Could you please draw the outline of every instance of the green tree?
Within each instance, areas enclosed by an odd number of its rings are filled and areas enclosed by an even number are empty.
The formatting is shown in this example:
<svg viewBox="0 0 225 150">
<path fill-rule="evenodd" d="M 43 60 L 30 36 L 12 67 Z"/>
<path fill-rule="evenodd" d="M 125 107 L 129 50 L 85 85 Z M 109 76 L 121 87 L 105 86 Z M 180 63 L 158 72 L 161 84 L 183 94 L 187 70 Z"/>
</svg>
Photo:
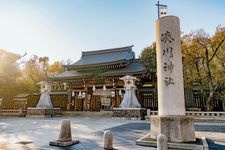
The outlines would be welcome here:
<svg viewBox="0 0 225 150">
<path fill-rule="evenodd" d="M 141 53 L 139 57 L 140 57 L 141 62 L 151 73 L 155 73 L 156 71 L 156 44 L 154 41 L 151 45 L 151 46 L 144 48 Z"/>
</svg>

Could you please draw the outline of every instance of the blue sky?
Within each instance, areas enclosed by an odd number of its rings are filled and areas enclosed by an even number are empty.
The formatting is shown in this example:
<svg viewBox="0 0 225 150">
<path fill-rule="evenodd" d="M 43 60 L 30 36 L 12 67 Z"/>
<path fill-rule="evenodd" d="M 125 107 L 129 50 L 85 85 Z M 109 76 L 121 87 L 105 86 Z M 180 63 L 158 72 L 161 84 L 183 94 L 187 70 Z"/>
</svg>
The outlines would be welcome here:
<svg viewBox="0 0 225 150">
<path fill-rule="evenodd" d="M 31 55 L 35 54 L 39 56 L 48 56 L 51 62 L 58 60 L 65 60 L 69 58 L 74 62 L 78 60 L 81 55 L 81 51 L 87 51 L 134 45 L 133 49 L 138 57 L 143 48 L 150 45 L 155 39 L 155 21 L 157 18 L 157 9 L 155 5 L 156 0 L 0 0 L 0 48 L 12 52 L 19 54 L 28 53 L 25 59 L 29 59 Z M 182 32 L 187 33 L 202 28 L 208 33 L 213 34 L 217 25 L 221 24 L 225 26 L 225 0 L 161 0 L 161 3 L 168 5 L 168 10 L 170 15 L 177 15 L 180 19 Z"/>
</svg>

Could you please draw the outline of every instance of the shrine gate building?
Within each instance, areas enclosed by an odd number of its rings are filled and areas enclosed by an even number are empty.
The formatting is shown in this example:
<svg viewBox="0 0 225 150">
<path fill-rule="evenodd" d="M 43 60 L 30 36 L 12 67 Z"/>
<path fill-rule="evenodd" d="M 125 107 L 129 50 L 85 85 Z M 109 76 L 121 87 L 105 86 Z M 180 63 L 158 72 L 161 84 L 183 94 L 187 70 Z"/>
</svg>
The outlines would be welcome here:
<svg viewBox="0 0 225 150">
<path fill-rule="evenodd" d="M 70 65 L 64 65 L 64 72 L 61 73 L 54 76 L 48 76 L 47 81 L 52 83 L 52 92 L 51 97 L 54 105 L 61 108 L 65 110 L 84 111 L 91 111 L 110 110 L 114 107 L 119 107 L 124 94 L 124 82 L 118 79 L 126 75 L 136 76 L 139 80 L 136 84 L 137 88 L 136 93 L 138 99 L 140 103 L 142 108 L 148 108 L 152 110 L 157 110 L 157 95 L 155 86 L 156 78 L 155 73 L 150 73 L 140 62 L 140 60 L 135 58 L 135 54 L 132 50 L 132 46 L 128 46 L 126 47 L 114 48 L 110 49 L 91 51 L 86 51 L 82 52 L 81 58 L 76 62 Z M 56 102 L 59 98 L 61 101 Z"/>
</svg>

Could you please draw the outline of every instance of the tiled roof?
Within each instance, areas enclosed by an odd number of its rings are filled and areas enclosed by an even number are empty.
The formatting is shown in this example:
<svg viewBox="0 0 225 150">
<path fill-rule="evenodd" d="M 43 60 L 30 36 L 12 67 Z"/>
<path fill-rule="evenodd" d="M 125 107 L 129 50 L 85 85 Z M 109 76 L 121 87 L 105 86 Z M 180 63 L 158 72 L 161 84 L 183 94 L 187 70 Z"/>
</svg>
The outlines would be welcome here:
<svg viewBox="0 0 225 150">
<path fill-rule="evenodd" d="M 115 69 L 105 72 L 100 75 L 104 76 L 117 76 L 131 74 L 129 75 L 142 74 L 147 72 L 147 69 L 142 65 L 138 59 L 136 59 L 132 61 L 131 60 L 130 64 L 125 67 L 117 69 Z M 64 80 L 77 79 L 85 77 L 89 75 L 91 75 L 86 72 L 70 71 L 66 71 L 64 72 L 59 74 L 51 77 L 48 77 L 48 80 L 54 81 L 60 80 Z"/>
<path fill-rule="evenodd" d="M 27 97 L 31 94 L 26 93 L 22 93 L 24 94 L 19 94 L 14 97 L 13 100 L 19 101 L 23 101 L 27 100 Z"/>
<path fill-rule="evenodd" d="M 73 64 L 72 65 L 68 65 L 68 67 L 80 67 L 102 65 L 107 65 L 112 64 L 123 63 L 131 60 L 135 58 L 134 53 L 132 50 L 132 47 L 134 46 L 130 46 L 126 47 L 117 48 L 102 50 L 90 51 L 82 52 L 82 56 L 81 56 L 80 60 L 79 60 Z"/>
<path fill-rule="evenodd" d="M 64 78 L 62 79 L 74 78 L 78 78 L 86 75 L 80 72 L 74 71 L 67 71 L 63 72 L 54 76 L 51 76 L 47 78 L 51 80 L 52 78 L 53 80 L 56 79 L 54 80 L 60 79 Z"/>
<path fill-rule="evenodd" d="M 131 75 L 136 74 L 144 73 L 147 72 L 147 69 L 143 66 L 138 59 L 134 60 L 130 63 L 130 64 L 123 68 L 113 70 L 109 71 L 108 71 L 102 74 L 104 76 L 122 75 L 131 74 Z"/>
</svg>

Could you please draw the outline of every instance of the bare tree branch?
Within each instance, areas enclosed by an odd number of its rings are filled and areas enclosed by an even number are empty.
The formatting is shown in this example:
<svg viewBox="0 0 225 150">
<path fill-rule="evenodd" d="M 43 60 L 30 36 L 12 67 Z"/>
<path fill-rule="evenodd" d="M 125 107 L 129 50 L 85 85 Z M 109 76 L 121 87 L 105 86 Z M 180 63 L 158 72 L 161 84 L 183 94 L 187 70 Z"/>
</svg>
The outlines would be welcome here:
<svg viewBox="0 0 225 150">
<path fill-rule="evenodd" d="M 223 43 L 225 40 L 225 38 L 222 40 L 221 41 L 217 47 L 213 52 L 213 54 L 209 60 L 209 62 L 213 59 L 220 47 Z"/>
</svg>

